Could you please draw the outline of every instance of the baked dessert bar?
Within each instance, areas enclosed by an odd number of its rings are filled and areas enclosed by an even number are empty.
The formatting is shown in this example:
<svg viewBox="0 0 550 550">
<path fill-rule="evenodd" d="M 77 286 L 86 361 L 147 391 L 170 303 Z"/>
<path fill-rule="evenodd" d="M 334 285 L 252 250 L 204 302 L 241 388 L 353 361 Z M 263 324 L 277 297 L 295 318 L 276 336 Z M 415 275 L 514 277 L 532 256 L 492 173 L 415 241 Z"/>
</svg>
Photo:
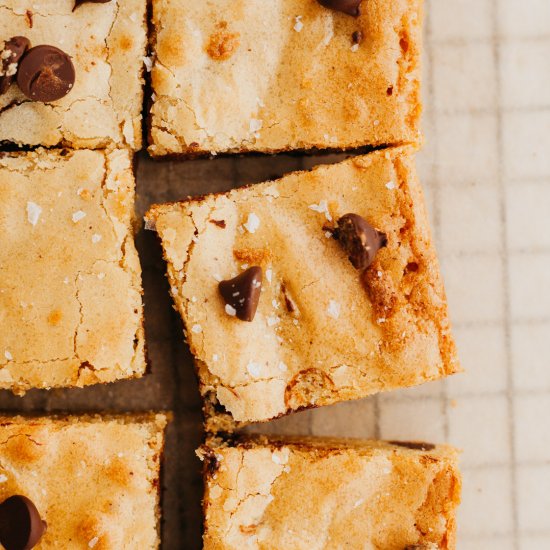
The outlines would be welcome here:
<svg viewBox="0 0 550 550">
<path fill-rule="evenodd" d="M 208 429 L 230 429 L 225 420 L 240 422 L 265 421 L 299 409 L 363 397 L 378 392 L 422 383 L 460 371 L 450 330 L 445 296 L 429 228 L 421 189 L 415 173 L 413 148 L 399 147 L 352 158 L 344 162 L 288 175 L 282 179 L 178 203 L 152 206 L 146 216 L 147 226 L 159 233 L 167 262 L 172 296 L 185 324 L 188 341 L 196 363 L 207 414 L 213 417 Z"/>
<path fill-rule="evenodd" d="M 174 155 L 188 156 L 212 153 L 273 152 L 308 149 L 340 149 L 416 142 L 419 137 L 420 99 L 419 95 L 421 24 L 421 0 L 370 0 L 361 2 L 359 16 L 350 15 L 358 10 L 339 11 L 335 5 L 354 2 L 320 2 L 316 0 L 246 0 L 236 3 L 232 0 L 211 0 L 207 2 L 192 0 L 153 0 L 153 27 L 152 47 L 156 57 L 152 71 L 153 101 L 150 113 L 150 152 L 153 156 Z"/>
<path fill-rule="evenodd" d="M 141 376 L 146 368 L 142 322 L 141 270 L 133 239 L 134 182 L 129 153 L 125 150 L 102 151 L 98 150 L 38 150 L 32 153 L 0 153 L 0 232 L 2 239 L 0 250 L 0 386 L 21 393 L 30 388 L 49 388 L 59 386 L 79 386 Z"/>
<path fill-rule="evenodd" d="M 304 438 L 268 439 L 262 436 L 252 439 L 242 438 L 226 445 L 215 441 L 200 449 L 199 454 L 204 460 L 205 494 L 203 504 L 205 518 L 204 535 L 204 550 L 249 548 L 258 549 L 291 548 L 295 549 L 378 548 L 386 550 L 451 550 L 455 548 L 455 512 L 460 500 L 461 479 L 457 464 L 457 451 L 451 447 L 417 443 L 391 443 L 371 441 Z"/>
<path fill-rule="evenodd" d="M 131 548 L 154 549 L 160 546 L 160 471 L 167 415 L 150 413 L 138 415 L 45 417 L 32 418 L 18 417 L 0 417 L 0 512 L 4 521 L 0 521 L 0 543 L 10 548 L 5 541 L 23 540 L 31 542 L 25 546 L 12 544 L 11 548 L 77 548 L 114 549 Z"/>
<path fill-rule="evenodd" d="M 39 2 L 21 2 L 13 0 L 0 0 L 0 59 L 8 58 L 7 43 L 14 37 L 26 39 L 32 48 L 19 62 L 19 70 L 24 63 L 28 71 L 19 71 L 15 61 L 6 71 L 13 81 L 0 96 L 0 141 L 26 146 L 65 146 L 73 148 L 100 148 L 115 145 L 128 147 L 135 150 L 141 148 L 142 138 L 141 124 L 143 97 L 143 69 L 147 43 L 146 0 L 107 0 L 103 2 L 66 0 L 43 0 Z M 51 93 L 59 87 L 61 82 L 67 85 L 61 98 Z M 3 70 L 0 65 L 0 82 Z M 53 78 L 50 69 L 57 74 Z"/>
</svg>

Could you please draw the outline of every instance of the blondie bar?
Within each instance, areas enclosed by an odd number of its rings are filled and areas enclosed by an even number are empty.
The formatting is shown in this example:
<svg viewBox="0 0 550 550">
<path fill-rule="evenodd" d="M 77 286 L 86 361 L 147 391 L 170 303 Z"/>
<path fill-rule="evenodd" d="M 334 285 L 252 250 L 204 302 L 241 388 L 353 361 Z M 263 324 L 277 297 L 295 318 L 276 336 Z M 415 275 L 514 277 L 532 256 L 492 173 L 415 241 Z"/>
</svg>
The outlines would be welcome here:
<svg viewBox="0 0 550 550">
<path fill-rule="evenodd" d="M 60 151 L 40 149 L 32 153 L 0 153 L 0 232 L 2 239 L 0 250 L 0 386 L 21 393 L 30 388 L 48 388 L 58 386 L 81 386 L 143 375 L 146 368 L 142 322 L 141 270 L 133 239 L 134 183 L 129 152 L 121 150 L 106 151 L 92 150 Z"/>
<path fill-rule="evenodd" d="M 44 417 L 33 418 L 17 417 L 0 417 L 0 543 L 8 548 L 77 548 L 111 550 L 127 548 L 154 549 L 160 545 L 160 467 L 167 416 L 163 414 L 144 415 Z M 24 540 L 28 545 L 6 544 L 17 540 Z"/>
<path fill-rule="evenodd" d="M 268 439 L 262 436 L 251 439 L 243 438 L 228 444 L 214 442 L 201 448 L 198 454 L 205 460 L 204 533 L 205 550 L 270 549 L 286 548 L 316 550 L 343 548 L 366 548 L 390 550 L 427 549 L 451 550 L 455 548 L 455 511 L 460 499 L 461 479 L 457 464 L 457 451 L 451 447 L 426 444 L 304 438 Z"/>
<path fill-rule="evenodd" d="M 0 142 L 29 146 L 67 146 L 73 148 L 98 148 L 116 145 L 139 150 L 142 140 L 141 118 L 143 97 L 143 70 L 147 39 L 146 0 L 114 0 L 103 2 L 64 0 L 42 0 L 38 2 L 24 2 L 13 0 L 0 0 L 0 93 L 0 138 Z M 12 38 L 26 41 L 25 45 L 31 48 L 22 57 L 9 55 L 14 49 Z M 2 70 L 3 59 L 13 61 Z"/>
<path fill-rule="evenodd" d="M 370 0 L 362 2 L 357 16 L 324 6 L 332 3 L 313 0 L 212 0 L 205 2 L 190 0 L 153 0 L 153 50 L 156 57 L 152 71 L 153 99 L 150 115 L 150 152 L 153 156 L 174 155 L 197 155 L 210 153 L 269 152 L 316 149 L 341 149 L 413 142 L 419 139 L 420 100 L 419 96 L 421 23 L 421 0 Z"/>
<path fill-rule="evenodd" d="M 148 227 L 157 231 L 163 244 L 173 299 L 186 327 L 186 334 L 196 363 L 207 414 L 215 416 L 210 428 L 224 429 L 225 420 L 248 422 L 268 420 L 298 409 L 363 397 L 380 391 L 415 385 L 459 371 L 437 259 L 430 235 L 421 189 L 415 173 L 413 148 L 398 147 L 353 158 L 341 163 L 292 174 L 278 180 L 172 204 L 152 206 L 146 217 Z"/>
</svg>

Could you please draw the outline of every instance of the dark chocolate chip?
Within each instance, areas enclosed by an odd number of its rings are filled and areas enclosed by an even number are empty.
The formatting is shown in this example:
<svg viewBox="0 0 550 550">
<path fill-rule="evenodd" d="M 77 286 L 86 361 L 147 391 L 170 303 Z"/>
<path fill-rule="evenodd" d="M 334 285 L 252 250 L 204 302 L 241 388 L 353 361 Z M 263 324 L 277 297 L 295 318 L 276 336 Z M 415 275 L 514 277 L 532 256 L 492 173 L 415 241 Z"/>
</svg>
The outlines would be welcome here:
<svg viewBox="0 0 550 550">
<path fill-rule="evenodd" d="M 78 7 L 83 4 L 88 2 L 91 3 L 106 3 L 110 1 L 111 0 L 75 0 L 75 5 L 73 9 L 73 11 Z"/>
<path fill-rule="evenodd" d="M 210 222 L 211 223 L 223 229 L 226 227 L 226 223 L 225 220 L 219 220 L 211 219 Z"/>
<path fill-rule="evenodd" d="M 285 303 L 286 308 L 289 313 L 296 313 L 298 309 L 296 304 L 290 295 L 286 286 L 284 282 L 281 285 L 281 291 L 283 295 Z"/>
<path fill-rule="evenodd" d="M 46 522 L 42 520 L 36 507 L 32 501 L 25 496 L 15 495 L 10 497 L 0 504 L 0 542 L 6 550 L 29 550 L 36 545 L 46 530 Z"/>
<path fill-rule="evenodd" d="M 234 310 L 234 315 L 241 320 L 251 322 L 255 315 L 259 301 L 262 283 L 263 275 L 261 267 L 253 266 L 234 278 L 219 283 L 219 290 L 229 310 L 230 315 Z"/>
<path fill-rule="evenodd" d="M 355 44 L 360 44 L 363 40 L 363 33 L 360 31 L 354 31 L 352 34 L 352 43 Z"/>
<path fill-rule="evenodd" d="M 26 96 L 35 101 L 48 102 L 60 99 L 67 95 L 73 87 L 75 80 L 75 70 L 70 57 L 63 51 L 53 46 L 45 45 L 40 45 L 29 49 L 20 62 L 17 77 L 17 82 L 21 90 Z"/>
<path fill-rule="evenodd" d="M 344 250 L 348 253 L 350 261 L 356 269 L 363 270 L 367 268 L 373 261 L 379 249 L 386 246 L 387 240 L 385 235 L 374 228 L 363 218 L 356 214 L 346 214 L 337 221 L 337 227 L 333 232 L 334 237 L 339 241 Z"/>
<path fill-rule="evenodd" d="M 30 46 L 30 42 L 27 38 L 20 36 L 16 36 L 4 42 L 3 48 L 0 51 L 0 95 L 5 93 L 15 78 L 20 60 L 23 55 Z"/>
<path fill-rule="evenodd" d="M 422 442 L 397 441 L 389 441 L 390 444 L 414 450 L 426 451 L 430 451 L 435 449 L 435 445 L 430 443 Z"/>
<path fill-rule="evenodd" d="M 317 0 L 321 5 L 330 9 L 336 10 L 355 17 L 359 16 L 360 12 L 360 5 L 362 0 Z"/>
</svg>

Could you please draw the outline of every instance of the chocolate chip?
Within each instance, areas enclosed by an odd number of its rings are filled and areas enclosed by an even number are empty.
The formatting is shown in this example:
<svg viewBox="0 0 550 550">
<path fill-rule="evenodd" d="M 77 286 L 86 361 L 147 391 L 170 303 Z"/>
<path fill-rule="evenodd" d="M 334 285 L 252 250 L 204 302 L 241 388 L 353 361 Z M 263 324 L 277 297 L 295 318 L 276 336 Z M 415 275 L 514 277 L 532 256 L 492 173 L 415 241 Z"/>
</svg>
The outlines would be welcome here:
<svg viewBox="0 0 550 550">
<path fill-rule="evenodd" d="M 5 94 L 15 77 L 17 72 L 19 61 L 23 55 L 30 46 L 30 42 L 27 38 L 20 36 L 16 36 L 4 42 L 3 48 L 0 51 L 0 95 Z"/>
<path fill-rule="evenodd" d="M 110 1 L 111 0 L 75 0 L 75 5 L 73 9 L 73 11 L 78 7 L 83 4 L 88 2 L 93 3 L 106 3 Z"/>
<path fill-rule="evenodd" d="M 219 220 L 211 219 L 210 222 L 211 223 L 223 229 L 226 227 L 226 223 L 225 220 Z"/>
<path fill-rule="evenodd" d="M 352 34 L 352 43 L 355 44 L 360 44 L 363 40 L 363 33 L 360 31 L 354 31 Z"/>
<path fill-rule="evenodd" d="M 35 101 L 48 102 L 60 99 L 69 93 L 75 83 L 75 69 L 69 56 L 61 50 L 53 46 L 41 45 L 30 48 L 20 61 L 17 77 L 17 82 L 21 90 L 26 96 Z"/>
<path fill-rule="evenodd" d="M 225 310 L 234 315 L 241 320 L 251 322 L 255 315 L 259 301 L 263 275 L 261 267 L 253 266 L 234 278 L 219 283 L 219 290 L 227 306 Z"/>
<path fill-rule="evenodd" d="M 346 214 L 337 221 L 337 228 L 333 230 L 333 235 L 340 243 L 343 248 L 349 255 L 349 260 L 356 269 L 363 270 L 367 268 L 373 261 L 378 250 L 387 245 L 387 240 L 385 235 L 374 228 L 363 218 L 356 214 Z"/>
<path fill-rule="evenodd" d="M 0 504 L 0 542 L 6 550 L 29 550 L 36 545 L 46 530 L 46 522 L 42 520 L 36 507 L 32 501 L 25 496 L 17 495 L 10 497 Z"/>
<path fill-rule="evenodd" d="M 290 295 L 285 283 L 283 282 L 281 285 L 281 291 L 283 295 L 285 303 L 286 308 L 289 313 L 296 313 L 298 312 L 298 308 L 296 304 Z"/>
<path fill-rule="evenodd" d="M 360 5 L 362 0 L 317 0 L 321 5 L 330 9 L 336 10 L 355 17 L 359 16 L 360 12 Z"/>
<path fill-rule="evenodd" d="M 398 441 L 389 441 L 390 444 L 414 450 L 426 451 L 430 451 L 435 449 L 435 445 L 431 444 L 432 443 L 420 442 Z"/>
</svg>

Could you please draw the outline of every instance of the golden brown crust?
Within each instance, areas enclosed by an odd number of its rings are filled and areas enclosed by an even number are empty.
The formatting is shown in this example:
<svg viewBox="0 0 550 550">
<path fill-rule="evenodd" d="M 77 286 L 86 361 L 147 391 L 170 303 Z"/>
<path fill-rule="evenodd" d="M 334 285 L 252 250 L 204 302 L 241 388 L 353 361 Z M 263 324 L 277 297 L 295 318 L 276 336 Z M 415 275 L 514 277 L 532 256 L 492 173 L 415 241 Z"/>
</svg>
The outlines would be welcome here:
<svg viewBox="0 0 550 550">
<path fill-rule="evenodd" d="M 237 423 L 267 420 L 298 409 L 362 397 L 380 391 L 418 384 L 460 371 L 449 325 L 446 301 L 415 170 L 412 148 L 394 148 L 306 172 L 292 173 L 281 180 L 170 205 L 153 205 L 147 215 L 147 223 L 156 229 L 162 239 L 174 301 L 186 325 L 188 339 L 195 358 L 203 395 L 209 400 L 211 410 L 221 403 Z M 387 235 L 388 243 L 376 256 L 376 285 L 364 280 L 325 228 L 347 212 L 357 212 Z M 258 310 L 252 323 L 243 323 L 226 314 L 217 289 L 217 280 L 231 278 L 252 261 L 263 268 L 265 276 Z M 250 219 L 260 224 L 251 233 Z M 223 228 L 210 221 L 224 221 Z"/>
<path fill-rule="evenodd" d="M 32 387 L 80 386 L 140 376 L 146 371 L 141 293 L 141 270 L 133 239 L 134 181 L 129 153 L 125 150 L 101 151 L 80 150 L 76 151 L 37 150 L 31 153 L 13 153 L 0 155 L 0 230 L 5 238 L 0 253 L 0 386 L 20 394 Z"/>
<path fill-rule="evenodd" d="M 146 0 L 115 0 L 105 3 L 84 3 L 73 11 L 75 0 L 44 0 L 22 7 L 22 3 L 14 0 L 1 0 L 0 5 L 0 41 L 15 35 L 27 36 L 33 45 L 48 44 L 59 47 L 71 56 L 76 72 L 75 85 L 68 95 L 57 101 L 45 103 L 31 101 L 23 95 L 16 85 L 12 85 L 6 94 L 0 96 L 0 142 L 9 142 L 29 146 L 66 146 L 74 148 L 100 148 L 114 146 L 126 146 L 134 150 L 140 149 L 142 141 L 143 61 L 146 45 Z"/>
<path fill-rule="evenodd" d="M 164 445 L 164 431 L 170 416 L 160 413 L 145 414 L 100 416 L 96 415 L 40 417 L 0 417 L 0 501 L 14 494 L 23 494 L 31 499 L 48 525 L 47 530 L 36 550 L 55 547 L 108 549 L 131 548 L 158 549 L 160 538 L 159 478 L 161 457 Z"/>
<path fill-rule="evenodd" d="M 271 550 L 285 548 L 326 550 L 346 545 L 352 548 L 383 548 L 387 550 L 402 550 L 410 545 L 420 544 L 441 550 L 455 550 L 455 512 L 460 500 L 461 478 L 457 463 L 458 453 L 452 447 L 427 445 L 428 450 L 411 448 L 386 442 L 316 438 L 271 438 L 258 436 L 239 438 L 230 444 L 212 439 L 198 451 L 204 462 L 205 491 L 204 504 L 205 521 L 204 546 L 206 550 L 247 548 Z"/>
<path fill-rule="evenodd" d="M 354 18 L 323 7 L 315 0 L 218 0 L 209 3 L 190 0 L 154 0 L 152 45 L 156 58 L 152 73 L 154 100 L 151 110 L 149 152 L 154 156 L 177 155 L 194 156 L 207 153 L 270 152 L 317 149 L 348 149 L 368 145 L 375 146 L 419 141 L 420 94 L 421 0 L 371 0 L 363 5 L 360 17 Z M 361 42 L 354 44 L 353 33 L 361 33 Z"/>
</svg>

